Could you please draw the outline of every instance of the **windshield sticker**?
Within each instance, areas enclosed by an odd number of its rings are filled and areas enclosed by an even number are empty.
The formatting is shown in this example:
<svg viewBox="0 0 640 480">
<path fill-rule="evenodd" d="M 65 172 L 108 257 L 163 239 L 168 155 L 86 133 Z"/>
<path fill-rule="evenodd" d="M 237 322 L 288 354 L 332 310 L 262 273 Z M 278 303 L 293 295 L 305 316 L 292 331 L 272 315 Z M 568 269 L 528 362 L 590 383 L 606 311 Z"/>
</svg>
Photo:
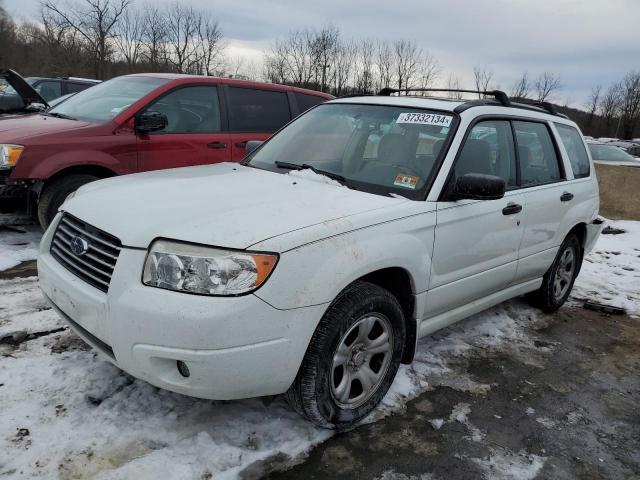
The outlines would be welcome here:
<svg viewBox="0 0 640 480">
<path fill-rule="evenodd" d="M 415 189 L 419 180 L 418 176 L 400 173 L 396 177 L 394 183 L 395 186 L 398 186 L 411 189 Z"/>
<path fill-rule="evenodd" d="M 397 124 L 415 124 L 432 125 L 446 127 L 450 127 L 452 116 L 428 113 L 401 113 L 398 117 L 396 121 Z"/>
</svg>

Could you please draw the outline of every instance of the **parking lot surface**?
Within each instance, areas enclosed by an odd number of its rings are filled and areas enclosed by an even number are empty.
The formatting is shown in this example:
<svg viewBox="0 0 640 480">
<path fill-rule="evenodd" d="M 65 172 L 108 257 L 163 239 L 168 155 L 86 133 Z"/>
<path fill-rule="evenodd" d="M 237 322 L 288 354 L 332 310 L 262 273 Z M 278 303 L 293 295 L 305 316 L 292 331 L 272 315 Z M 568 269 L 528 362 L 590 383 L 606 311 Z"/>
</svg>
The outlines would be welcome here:
<svg viewBox="0 0 640 480">
<path fill-rule="evenodd" d="M 603 236 L 586 260 L 569 304 L 555 315 L 544 315 L 519 298 L 465 320 L 421 341 L 415 363 L 402 368 L 382 406 L 358 429 L 338 436 L 311 426 L 291 411 L 280 397 L 219 403 L 195 399 L 164 391 L 126 375 L 91 351 L 61 323 L 39 293 L 33 262 L 38 232 L 31 226 L 0 217 L 0 300 L 0 478 L 98 478 L 109 479 L 196 478 L 339 478 L 422 479 L 457 478 L 633 478 L 640 469 L 640 422 L 636 409 L 640 401 L 639 371 L 640 259 L 640 222 L 614 222 L 627 233 Z M 628 315 L 611 316 L 581 308 L 586 299 L 623 307 Z"/>
</svg>

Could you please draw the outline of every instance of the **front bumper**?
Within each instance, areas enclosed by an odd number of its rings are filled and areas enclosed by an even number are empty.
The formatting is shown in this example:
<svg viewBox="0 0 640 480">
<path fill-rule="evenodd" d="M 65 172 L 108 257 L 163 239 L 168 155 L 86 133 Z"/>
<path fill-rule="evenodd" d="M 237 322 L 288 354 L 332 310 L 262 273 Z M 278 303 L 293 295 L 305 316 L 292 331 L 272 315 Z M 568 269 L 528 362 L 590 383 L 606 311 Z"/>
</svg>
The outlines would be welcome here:
<svg viewBox="0 0 640 480">
<path fill-rule="evenodd" d="M 65 268 L 49 254 L 50 241 L 57 224 L 57 219 L 45 234 L 41 243 L 38 268 L 41 289 L 71 328 L 88 343 L 102 353 L 105 358 L 130 374 L 159 387 L 197 397 L 222 400 L 279 394 L 285 392 L 294 380 L 312 335 L 327 306 L 322 305 L 286 310 L 275 309 L 254 295 L 235 297 L 212 297 L 186 294 L 144 286 L 140 281 L 146 251 L 123 247 L 117 261 L 107 294 L 86 283 Z M 177 367 L 177 361 L 185 362 L 190 372 L 190 377 L 181 376 Z"/>
</svg>

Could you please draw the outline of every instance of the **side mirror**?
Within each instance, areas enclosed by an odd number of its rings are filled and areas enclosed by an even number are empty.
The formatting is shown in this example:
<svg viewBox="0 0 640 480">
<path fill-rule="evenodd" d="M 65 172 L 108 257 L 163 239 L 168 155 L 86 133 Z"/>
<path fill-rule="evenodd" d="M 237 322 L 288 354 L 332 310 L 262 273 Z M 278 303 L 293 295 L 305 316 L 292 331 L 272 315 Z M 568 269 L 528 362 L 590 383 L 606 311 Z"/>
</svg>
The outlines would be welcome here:
<svg viewBox="0 0 640 480">
<path fill-rule="evenodd" d="M 168 123 L 168 119 L 166 115 L 157 111 L 145 111 L 135 117 L 135 127 L 136 131 L 144 133 L 159 131 L 167 127 Z"/>
<path fill-rule="evenodd" d="M 496 200 L 504 197 L 506 186 L 504 179 L 498 176 L 474 173 L 467 173 L 457 179 L 454 190 L 454 195 L 456 200 L 463 199 L 490 200 Z"/>
<path fill-rule="evenodd" d="M 255 140 L 250 140 L 252 141 L 247 141 L 245 149 L 246 153 L 247 154 L 251 153 L 259 147 L 264 143 L 263 141 Z"/>
</svg>

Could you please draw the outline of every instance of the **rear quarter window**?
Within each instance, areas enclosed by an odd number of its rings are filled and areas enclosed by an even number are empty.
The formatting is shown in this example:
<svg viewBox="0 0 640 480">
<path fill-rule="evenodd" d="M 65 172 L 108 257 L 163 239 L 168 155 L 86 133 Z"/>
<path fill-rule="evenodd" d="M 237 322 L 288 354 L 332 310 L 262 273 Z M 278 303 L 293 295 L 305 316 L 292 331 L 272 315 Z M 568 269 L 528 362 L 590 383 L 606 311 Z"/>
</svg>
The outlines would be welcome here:
<svg viewBox="0 0 640 480">
<path fill-rule="evenodd" d="M 588 155 L 581 135 L 577 129 L 571 126 L 557 123 L 555 125 L 560 137 L 561 141 L 565 148 L 569 157 L 570 163 L 575 178 L 584 178 L 590 176 L 590 165 Z"/>
<path fill-rule="evenodd" d="M 289 121 L 291 117 L 287 93 L 283 92 L 249 88 L 229 87 L 228 91 L 229 97 L 229 124 L 231 132 L 273 132 L 277 130 Z"/>
</svg>

